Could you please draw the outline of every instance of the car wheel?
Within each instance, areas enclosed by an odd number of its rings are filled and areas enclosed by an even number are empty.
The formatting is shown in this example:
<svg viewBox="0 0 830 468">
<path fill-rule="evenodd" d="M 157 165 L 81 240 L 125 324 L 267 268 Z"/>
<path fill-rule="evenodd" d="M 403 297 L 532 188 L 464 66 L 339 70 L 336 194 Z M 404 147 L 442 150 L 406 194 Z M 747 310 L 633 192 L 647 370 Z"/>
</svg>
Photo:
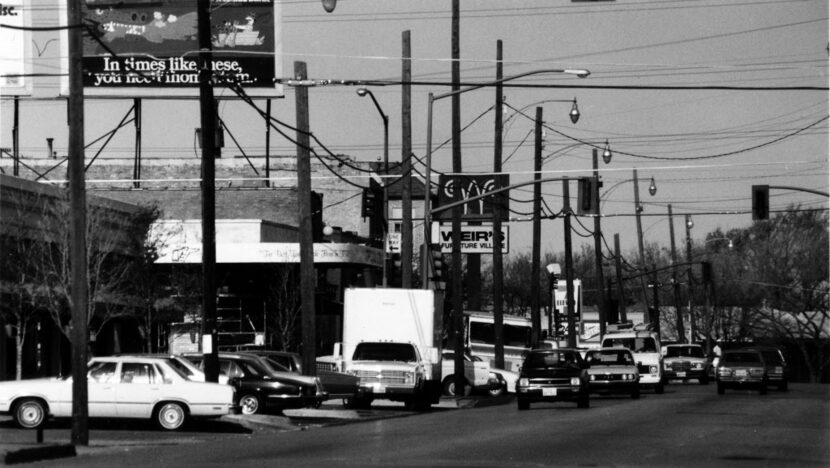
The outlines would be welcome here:
<svg viewBox="0 0 830 468">
<path fill-rule="evenodd" d="M 577 403 L 577 407 L 580 408 L 589 408 L 590 406 L 590 401 L 589 396 L 586 392 L 584 395 L 580 395 L 578 400 Z"/>
<path fill-rule="evenodd" d="M 14 410 L 14 419 L 17 426 L 26 429 L 35 429 L 40 427 L 45 423 L 47 414 L 45 403 L 41 400 L 35 399 L 26 399 L 19 403 Z"/>
<path fill-rule="evenodd" d="M 657 394 L 663 394 L 665 390 L 664 384 L 662 380 L 656 385 L 655 392 Z"/>
<path fill-rule="evenodd" d="M 239 400 L 239 404 L 241 408 L 241 413 L 245 415 L 251 415 L 260 412 L 261 408 L 261 404 L 259 399 L 256 395 L 247 394 L 242 396 Z"/>
<path fill-rule="evenodd" d="M 725 393 L 725 389 L 722 383 L 718 382 L 717 385 L 717 393 L 721 395 L 722 395 Z"/>
<path fill-rule="evenodd" d="M 506 385 L 503 385 L 496 389 L 494 389 L 488 390 L 488 394 L 493 397 L 497 397 L 502 395 L 507 392 L 506 391 Z"/>
<path fill-rule="evenodd" d="M 449 376 L 444 380 L 442 385 L 444 394 L 448 396 L 458 396 L 455 391 L 455 382 L 453 376 Z M 471 392 L 472 387 L 465 381 L 463 396 L 469 396 Z"/>
<path fill-rule="evenodd" d="M 530 407 L 530 402 L 526 400 L 522 399 L 517 399 L 517 404 L 518 410 L 528 410 Z"/>
<path fill-rule="evenodd" d="M 154 419 L 161 429 L 173 431 L 181 428 L 185 424 L 187 417 L 186 411 L 182 404 L 174 402 L 168 402 L 162 404 L 157 408 Z"/>
</svg>

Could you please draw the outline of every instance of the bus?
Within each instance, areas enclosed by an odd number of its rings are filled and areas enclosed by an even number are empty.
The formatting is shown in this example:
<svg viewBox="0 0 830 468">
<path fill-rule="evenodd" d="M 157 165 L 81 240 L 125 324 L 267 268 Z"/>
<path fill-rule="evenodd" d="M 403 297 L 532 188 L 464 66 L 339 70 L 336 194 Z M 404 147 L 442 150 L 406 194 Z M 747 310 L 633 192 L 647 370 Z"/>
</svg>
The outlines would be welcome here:
<svg viewBox="0 0 830 468">
<path fill-rule="evenodd" d="M 489 363 L 491 367 L 495 367 L 494 321 L 493 313 L 464 311 L 465 346 L 472 356 L 476 356 Z M 519 316 L 504 314 L 503 319 L 504 358 L 505 370 L 517 372 L 520 368 L 525 355 L 531 348 L 531 336 L 532 324 L 530 319 Z"/>
</svg>

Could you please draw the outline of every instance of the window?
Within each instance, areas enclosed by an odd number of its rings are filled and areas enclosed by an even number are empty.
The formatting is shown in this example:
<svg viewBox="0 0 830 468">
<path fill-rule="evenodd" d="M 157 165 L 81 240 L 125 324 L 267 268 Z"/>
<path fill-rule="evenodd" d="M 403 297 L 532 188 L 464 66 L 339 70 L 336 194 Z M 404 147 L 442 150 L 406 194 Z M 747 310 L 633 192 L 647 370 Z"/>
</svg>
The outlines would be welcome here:
<svg viewBox="0 0 830 468">
<path fill-rule="evenodd" d="M 96 362 L 98 363 L 93 363 L 88 374 L 89 378 L 99 383 L 105 383 L 114 382 L 114 379 L 117 363 L 113 362 Z"/>
<path fill-rule="evenodd" d="M 156 383 L 156 375 L 154 366 L 149 363 L 134 363 L 127 362 L 122 363 L 121 378 L 121 383 L 134 384 L 149 384 Z"/>
</svg>

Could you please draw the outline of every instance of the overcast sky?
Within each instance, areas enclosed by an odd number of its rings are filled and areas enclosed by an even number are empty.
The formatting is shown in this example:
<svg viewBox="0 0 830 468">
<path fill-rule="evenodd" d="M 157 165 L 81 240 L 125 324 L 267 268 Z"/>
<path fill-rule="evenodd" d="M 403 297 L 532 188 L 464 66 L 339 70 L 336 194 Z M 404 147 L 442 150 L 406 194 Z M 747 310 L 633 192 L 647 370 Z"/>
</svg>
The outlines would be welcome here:
<svg viewBox="0 0 830 468">
<path fill-rule="evenodd" d="M 544 177 L 589 175 L 592 144 L 602 147 L 607 139 L 615 155 L 610 164 L 599 167 L 604 181 L 603 230 L 610 246 L 619 232 L 625 251 L 636 246 L 632 175 L 634 167 L 639 171 L 646 241 L 669 246 L 667 207 L 672 204 L 677 241 L 684 239 L 683 216 L 690 213 L 694 220 L 693 238 L 698 242 L 718 226 L 724 230 L 750 226 L 750 186 L 756 184 L 803 187 L 828 192 L 828 1 L 820 0 L 793 1 L 753 0 L 731 2 L 696 0 L 652 0 L 600 2 L 478 0 L 461 2 L 460 47 L 462 82 L 485 82 L 495 80 L 496 42 L 503 40 L 505 77 L 548 68 L 585 68 L 592 73 L 586 80 L 566 75 L 534 75 L 511 83 L 557 85 L 553 88 L 506 88 L 504 167 L 514 183 L 529 179 L 533 164 L 533 115 L 541 105 L 546 128 Z M 401 79 L 402 32 L 411 31 L 413 81 L 450 82 L 450 1 L 340 0 L 334 13 L 325 14 L 318 0 L 285 0 L 283 4 L 283 74 L 290 78 L 295 60 L 306 62 L 310 78 L 344 80 Z M 382 156 L 382 122 L 370 99 L 358 97 L 352 86 L 320 86 L 309 89 L 311 130 L 330 149 L 368 162 Z M 143 157 L 194 157 L 193 129 L 199 126 L 198 102 L 153 100 L 144 103 Z M 493 168 L 494 89 L 487 88 L 462 94 L 463 170 L 488 173 Z M 45 153 L 45 137 L 54 137 L 56 150 L 63 155 L 67 144 L 63 102 L 24 100 L 21 104 L 21 151 L 24 156 Z M 243 103 L 225 100 L 219 105 L 222 118 L 250 154 L 264 154 L 264 123 Z M 86 103 L 87 141 L 111 130 L 133 102 L 93 100 Z M 390 121 L 391 161 L 401 160 L 401 89 L 397 85 L 372 88 Z M 447 92 L 449 87 L 433 85 L 412 88 L 413 153 L 423 159 L 425 152 L 427 94 Z M 804 208 L 827 208 L 827 197 L 775 189 L 770 196 L 773 211 L 798 203 Z M 435 103 L 433 144 L 435 148 L 450 137 L 450 99 Z M 543 251 L 562 251 L 562 221 L 543 220 Z M 530 251 L 530 222 L 511 222 L 511 252 Z M 287 86 L 285 98 L 274 102 L 273 116 L 294 125 L 294 90 Z M 11 147 L 11 102 L 5 98 L 0 105 L 0 147 Z M 531 190 L 513 192 L 513 217 L 529 220 Z M 133 133 L 128 132 L 115 138 L 107 155 L 131 157 Z M 554 213 L 562 209 L 561 182 L 544 186 L 545 203 Z M 435 149 L 433 159 L 436 170 L 451 170 L 450 144 Z M 273 136 L 271 154 L 293 154 L 293 143 Z M 569 103 L 555 101 L 578 99 L 581 118 L 576 125 L 568 120 Z M 57 50 L 46 50 L 34 63 L 39 68 L 55 61 Z M 56 0 L 38 1 L 44 15 L 57 6 Z M 649 197 L 647 187 L 652 176 L 659 190 Z M 56 86 L 44 86 L 40 95 L 54 94 Z M 45 34 L 39 37 L 41 48 L 49 39 Z M 575 234 L 575 243 L 588 242 Z M 226 147 L 228 157 L 237 153 Z"/>
</svg>

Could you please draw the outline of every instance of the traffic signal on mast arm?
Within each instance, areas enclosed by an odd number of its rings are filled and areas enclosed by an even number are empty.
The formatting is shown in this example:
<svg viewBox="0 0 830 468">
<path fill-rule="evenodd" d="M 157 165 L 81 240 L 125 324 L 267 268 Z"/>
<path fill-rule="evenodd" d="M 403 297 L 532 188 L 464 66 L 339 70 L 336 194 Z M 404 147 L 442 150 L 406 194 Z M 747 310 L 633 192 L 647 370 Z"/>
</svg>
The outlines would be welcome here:
<svg viewBox="0 0 830 468">
<path fill-rule="evenodd" d="M 435 282 L 446 281 L 446 266 L 440 244 L 432 244 L 429 249 L 431 257 L 430 274 L 431 279 Z"/>
<path fill-rule="evenodd" d="M 752 185 L 752 220 L 765 220 L 769 218 L 769 185 Z"/>
<path fill-rule="evenodd" d="M 582 177 L 578 179 L 578 197 L 577 214 L 581 215 L 590 214 L 599 214 L 599 201 L 597 197 L 598 192 L 597 187 L 598 180 L 593 177 Z"/>
</svg>

